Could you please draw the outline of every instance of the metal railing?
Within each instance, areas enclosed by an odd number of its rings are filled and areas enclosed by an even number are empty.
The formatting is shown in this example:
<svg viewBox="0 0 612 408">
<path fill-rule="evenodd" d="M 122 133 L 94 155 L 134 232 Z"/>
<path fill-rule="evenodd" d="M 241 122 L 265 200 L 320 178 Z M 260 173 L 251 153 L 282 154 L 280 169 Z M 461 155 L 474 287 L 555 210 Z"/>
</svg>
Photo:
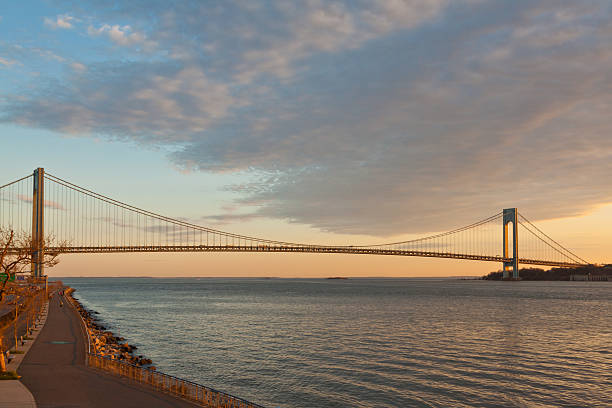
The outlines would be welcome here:
<svg viewBox="0 0 612 408">
<path fill-rule="evenodd" d="M 125 377 L 142 384 L 146 384 L 153 387 L 158 391 L 170 394 L 193 402 L 203 407 L 216 408 L 265 408 L 262 406 L 217 390 L 192 382 L 153 370 L 122 361 L 113 359 L 109 357 L 88 353 L 87 358 L 88 365 L 119 376 Z"/>
</svg>

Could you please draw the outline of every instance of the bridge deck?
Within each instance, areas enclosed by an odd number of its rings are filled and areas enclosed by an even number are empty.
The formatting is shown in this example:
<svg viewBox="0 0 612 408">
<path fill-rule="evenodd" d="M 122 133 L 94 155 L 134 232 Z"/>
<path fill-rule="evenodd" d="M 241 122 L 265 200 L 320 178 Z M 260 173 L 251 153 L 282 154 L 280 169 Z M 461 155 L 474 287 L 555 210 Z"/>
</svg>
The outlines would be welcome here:
<svg viewBox="0 0 612 408">
<path fill-rule="evenodd" d="M 90 247 L 46 248 L 50 252 L 73 253 L 119 253 L 142 252 L 278 252 L 311 253 L 356 254 L 398 256 L 405 256 L 470 260 L 496 262 L 509 262 L 513 259 L 500 256 L 494 256 L 465 254 L 446 252 L 403 250 L 352 246 L 271 246 L 261 245 L 251 246 L 229 245 L 208 246 L 204 245 L 159 245 L 157 246 L 116 246 Z M 587 265 L 577 263 L 559 262 L 547 260 L 520 258 L 518 263 L 534 265 L 566 267 L 577 267 Z"/>
</svg>

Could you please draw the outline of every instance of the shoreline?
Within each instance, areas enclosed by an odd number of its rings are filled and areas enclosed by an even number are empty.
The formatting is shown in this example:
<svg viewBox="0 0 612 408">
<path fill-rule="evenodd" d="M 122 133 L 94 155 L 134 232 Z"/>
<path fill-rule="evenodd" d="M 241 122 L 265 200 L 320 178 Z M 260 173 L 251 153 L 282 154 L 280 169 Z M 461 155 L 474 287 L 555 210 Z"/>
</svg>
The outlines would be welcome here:
<svg viewBox="0 0 612 408">
<path fill-rule="evenodd" d="M 519 276 L 521 281 L 572 281 L 607 282 L 612 281 L 612 263 L 605 265 L 588 265 L 572 268 L 557 267 L 546 270 L 540 268 L 528 267 L 519 269 Z M 496 271 L 480 277 L 480 280 L 485 280 L 498 281 L 503 280 L 503 271 Z"/>
<path fill-rule="evenodd" d="M 135 355 L 135 351 L 138 347 L 130 344 L 124 337 L 117 336 L 100 322 L 100 320 L 95 316 L 100 314 L 96 311 L 85 308 L 73 295 L 76 289 L 66 286 L 64 292 L 66 297 L 74 306 L 85 324 L 85 328 L 91 340 L 91 353 L 120 361 L 124 361 L 134 365 L 141 366 L 152 370 L 156 370 L 151 359 L 141 355 Z"/>
</svg>

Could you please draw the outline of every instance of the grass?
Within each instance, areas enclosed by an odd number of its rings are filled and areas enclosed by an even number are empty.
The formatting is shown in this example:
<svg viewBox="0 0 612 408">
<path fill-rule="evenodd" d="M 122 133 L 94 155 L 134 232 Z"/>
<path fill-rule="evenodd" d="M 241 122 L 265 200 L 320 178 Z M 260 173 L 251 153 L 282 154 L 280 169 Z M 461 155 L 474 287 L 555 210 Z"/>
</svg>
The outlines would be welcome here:
<svg viewBox="0 0 612 408">
<path fill-rule="evenodd" d="M 8 371 L 4 372 L 0 372 L 0 380 L 17 380 L 22 377 L 20 376 L 14 371 Z"/>
<path fill-rule="evenodd" d="M 20 350 L 11 350 L 10 353 L 13 354 L 24 354 L 24 351 Z"/>
<path fill-rule="evenodd" d="M 24 335 L 23 340 L 33 340 L 33 338 L 29 336 L 25 336 Z"/>
</svg>

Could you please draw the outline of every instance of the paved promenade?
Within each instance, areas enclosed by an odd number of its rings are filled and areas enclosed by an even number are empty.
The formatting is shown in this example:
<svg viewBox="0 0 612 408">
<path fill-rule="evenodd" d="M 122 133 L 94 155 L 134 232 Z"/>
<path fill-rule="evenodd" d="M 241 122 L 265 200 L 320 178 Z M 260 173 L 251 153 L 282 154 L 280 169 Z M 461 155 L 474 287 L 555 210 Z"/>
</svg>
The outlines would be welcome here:
<svg viewBox="0 0 612 408">
<path fill-rule="evenodd" d="M 47 321 L 38 338 L 25 357 L 19 369 L 19 373 L 22 377 L 21 381 L 32 393 L 39 408 L 82 407 L 104 408 L 109 407 L 179 407 L 194 408 L 194 404 L 159 393 L 152 389 L 85 367 L 85 358 L 86 346 L 79 316 L 70 305 L 65 302 L 63 307 L 59 306 L 58 296 L 54 296 L 50 301 Z"/>
</svg>

